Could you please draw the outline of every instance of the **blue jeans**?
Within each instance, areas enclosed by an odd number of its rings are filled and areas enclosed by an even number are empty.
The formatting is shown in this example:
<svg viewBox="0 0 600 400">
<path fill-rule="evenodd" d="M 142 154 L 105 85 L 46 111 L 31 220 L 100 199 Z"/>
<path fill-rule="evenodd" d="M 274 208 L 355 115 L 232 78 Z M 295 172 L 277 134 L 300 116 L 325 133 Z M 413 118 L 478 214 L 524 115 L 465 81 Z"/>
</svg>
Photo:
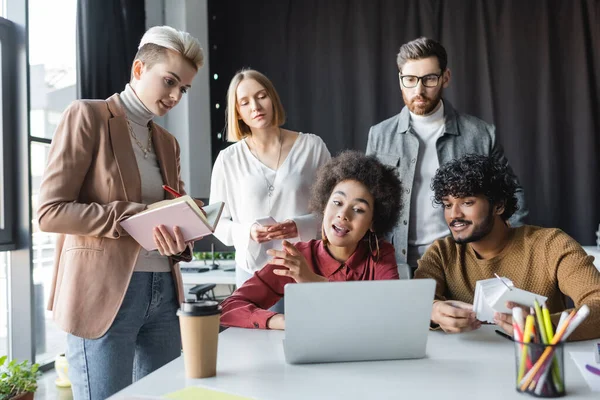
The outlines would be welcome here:
<svg viewBox="0 0 600 400">
<path fill-rule="evenodd" d="M 67 357 L 69 364 L 69 377 L 72 383 L 74 400 L 103 400 L 181 355 L 181 345 L 179 321 L 176 312 L 179 306 L 174 282 L 170 273 L 134 272 L 121 307 L 113 323 L 105 335 L 97 339 L 86 339 L 69 334 L 67 338 Z"/>
</svg>

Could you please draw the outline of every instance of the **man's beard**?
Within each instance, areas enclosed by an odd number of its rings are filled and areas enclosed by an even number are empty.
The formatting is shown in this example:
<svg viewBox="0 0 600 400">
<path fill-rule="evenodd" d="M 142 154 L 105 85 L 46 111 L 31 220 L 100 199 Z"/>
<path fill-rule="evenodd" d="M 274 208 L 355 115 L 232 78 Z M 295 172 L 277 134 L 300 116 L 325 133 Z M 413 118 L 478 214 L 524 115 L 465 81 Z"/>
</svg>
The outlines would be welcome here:
<svg viewBox="0 0 600 400">
<path fill-rule="evenodd" d="M 493 211 L 490 211 L 489 215 L 486 216 L 482 223 L 477 226 L 475 226 L 473 231 L 470 236 L 462 238 L 457 238 L 453 236 L 456 243 L 460 244 L 464 244 L 478 241 L 482 239 L 488 235 L 492 231 L 494 224 L 494 220 Z M 472 225 L 473 222 L 459 219 L 452 221 L 450 225 L 455 222 L 461 222 Z"/>
<path fill-rule="evenodd" d="M 427 115 L 434 111 L 438 105 L 442 97 L 443 91 L 441 87 L 437 94 L 432 98 L 422 95 L 415 96 L 411 101 L 405 95 L 404 90 L 402 93 L 403 99 L 406 105 L 413 114 L 420 115 Z M 424 100 L 427 102 L 423 105 L 418 105 L 414 104 L 415 100 Z"/>
</svg>

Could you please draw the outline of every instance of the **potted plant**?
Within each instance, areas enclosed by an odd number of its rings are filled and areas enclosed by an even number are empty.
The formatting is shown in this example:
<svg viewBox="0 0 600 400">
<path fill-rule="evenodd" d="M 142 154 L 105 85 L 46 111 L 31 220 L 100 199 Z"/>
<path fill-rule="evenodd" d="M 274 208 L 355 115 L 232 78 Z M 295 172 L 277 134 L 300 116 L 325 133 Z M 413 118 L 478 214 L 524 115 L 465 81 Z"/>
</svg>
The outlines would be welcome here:
<svg viewBox="0 0 600 400">
<path fill-rule="evenodd" d="M 19 363 L 15 360 L 10 361 L 6 365 L 7 355 L 0 358 L 0 398 L 14 400 L 33 400 L 34 393 L 37 389 L 37 381 L 41 374 L 38 364 L 30 364 L 27 360 Z"/>
<path fill-rule="evenodd" d="M 204 262 L 205 265 L 206 263 L 206 261 L 211 259 L 210 257 L 210 253 L 206 252 L 193 252 L 193 259 L 196 260 L 203 260 Z"/>
</svg>

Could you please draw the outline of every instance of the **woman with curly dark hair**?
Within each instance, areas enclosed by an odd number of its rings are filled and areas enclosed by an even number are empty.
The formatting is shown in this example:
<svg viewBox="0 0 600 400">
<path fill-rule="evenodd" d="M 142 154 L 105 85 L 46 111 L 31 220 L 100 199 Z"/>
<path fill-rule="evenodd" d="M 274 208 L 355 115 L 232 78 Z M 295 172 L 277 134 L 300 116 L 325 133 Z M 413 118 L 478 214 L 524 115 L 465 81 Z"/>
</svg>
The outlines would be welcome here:
<svg viewBox="0 0 600 400">
<path fill-rule="evenodd" d="M 385 280 L 399 278 L 393 246 L 379 238 L 390 231 L 395 225 L 401 212 L 401 184 L 394 169 L 385 166 L 372 156 L 368 156 L 356 151 L 345 151 L 320 168 L 317 179 L 312 188 L 310 205 L 313 211 L 322 215 L 322 240 L 314 240 L 292 244 L 284 240 L 284 250 L 268 250 L 273 259 L 222 303 L 223 312 L 221 319 L 221 325 L 250 328 L 285 329 L 284 315 L 267 310 L 284 296 L 284 286 L 289 283 L 340 281 Z"/>
</svg>

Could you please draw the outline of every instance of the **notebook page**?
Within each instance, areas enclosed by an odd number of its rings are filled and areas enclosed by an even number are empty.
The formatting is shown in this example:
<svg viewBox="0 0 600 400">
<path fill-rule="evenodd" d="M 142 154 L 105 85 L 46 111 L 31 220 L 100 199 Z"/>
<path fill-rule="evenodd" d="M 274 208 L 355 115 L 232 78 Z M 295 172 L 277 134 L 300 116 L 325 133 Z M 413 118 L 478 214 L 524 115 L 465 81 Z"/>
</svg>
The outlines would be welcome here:
<svg viewBox="0 0 600 400">
<path fill-rule="evenodd" d="M 204 207 L 202 208 L 206 213 L 206 217 L 203 216 L 210 228 L 214 231 L 215 228 L 219 220 L 224 204 L 223 202 L 217 202 Z"/>
<path fill-rule="evenodd" d="M 150 210 L 154 209 L 171 204 L 179 203 L 181 202 L 185 202 L 192 199 L 189 195 L 185 195 L 177 198 L 172 199 L 168 199 L 156 202 L 149 205 L 148 205 L 147 209 Z"/>
</svg>

